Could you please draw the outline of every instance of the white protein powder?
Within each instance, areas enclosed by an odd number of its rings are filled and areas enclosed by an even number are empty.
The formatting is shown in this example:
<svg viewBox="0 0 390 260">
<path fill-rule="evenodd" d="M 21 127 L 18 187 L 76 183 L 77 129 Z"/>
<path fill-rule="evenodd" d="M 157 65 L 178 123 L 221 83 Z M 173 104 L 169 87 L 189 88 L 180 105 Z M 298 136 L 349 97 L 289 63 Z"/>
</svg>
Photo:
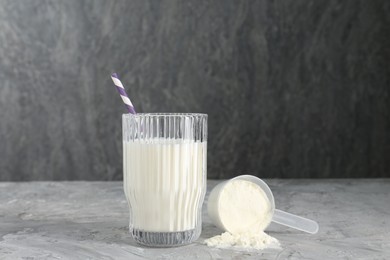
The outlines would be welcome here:
<svg viewBox="0 0 390 260">
<path fill-rule="evenodd" d="M 243 180 L 231 180 L 223 188 L 219 196 L 217 205 L 220 221 L 227 232 L 204 241 L 208 246 L 223 247 L 238 247 L 258 249 L 262 249 L 269 247 L 279 246 L 279 241 L 263 232 L 272 219 L 271 204 L 266 194 L 259 186 L 252 182 Z"/>
<path fill-rule="evenodd" d="M 234 235 L 228 232 L 223 233 L 223 234 L 215 236 L 209 239 L 205 240 L 206 246 L 223 248 L 232 247 L 236 247 L 256 249 L 260 250 L 271 247 L 275 247 L 275 248 L 280 246 L 279 242 L 276 238 L 272 237 L 262 231 L 254 235 L 252 232 L 243 233 Z"/>
</svg>

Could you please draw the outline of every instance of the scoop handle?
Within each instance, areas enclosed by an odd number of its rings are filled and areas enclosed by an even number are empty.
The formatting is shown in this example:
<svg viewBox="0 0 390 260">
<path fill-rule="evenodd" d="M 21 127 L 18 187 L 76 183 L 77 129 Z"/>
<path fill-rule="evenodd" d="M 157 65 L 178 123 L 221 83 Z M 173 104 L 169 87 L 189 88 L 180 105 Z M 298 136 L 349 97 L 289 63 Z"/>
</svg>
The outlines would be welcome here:
<svg viewBox="0 0 390 260">
<path fill-rule="evenodd" d="M 281 210 L 275 209 L 274 214 L 272 220 L 273 222 L 286 226 L 299 230 L 312 234 L 316 234 L 318 232 L 319 228 L 319 227 L 318 223 L 312 220 L 295 215 Z"/>
</svg>

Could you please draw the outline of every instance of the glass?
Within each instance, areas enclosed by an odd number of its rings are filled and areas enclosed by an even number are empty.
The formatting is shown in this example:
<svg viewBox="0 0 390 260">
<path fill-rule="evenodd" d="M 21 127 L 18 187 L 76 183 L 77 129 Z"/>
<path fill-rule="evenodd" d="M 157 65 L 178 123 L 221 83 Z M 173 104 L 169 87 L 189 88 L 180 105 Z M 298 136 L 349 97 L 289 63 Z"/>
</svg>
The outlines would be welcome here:
<svg viewBox="0 0 390 260">
<path fill-rule="evenodd" d="M 207 114 L 172 114 L 168 113 L 148 114 L 137 113 L 139 114 L 126 114 L 122 115 L 123 131 L 123 144 L 124 190 L 129 205 L 130 215 L 129 229 L 132 236 L 138 243 L 148 246 L 163 247 L 185 245 L 199 238 L 201 231 L 201 212 L 206 190 L 207 170 Z"/>
</svg>

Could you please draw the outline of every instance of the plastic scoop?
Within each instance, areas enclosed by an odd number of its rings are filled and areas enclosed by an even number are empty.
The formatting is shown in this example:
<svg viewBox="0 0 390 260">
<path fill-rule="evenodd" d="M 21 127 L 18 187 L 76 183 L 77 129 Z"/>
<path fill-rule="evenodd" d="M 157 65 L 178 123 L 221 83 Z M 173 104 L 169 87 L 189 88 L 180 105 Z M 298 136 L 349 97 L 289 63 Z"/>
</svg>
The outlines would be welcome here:
<svg viewBox="0 0 390 260">
<path fill-rule="evenodd" d="M 274 197 L 269 186 L 265 182 L 258 178 L 254 176 L 250 175 L 241 175 L 229 180 L 223 182 L 219 184 L 211 191 L 208 202 L 208 212 L 211 219 L 214 224 L 218 227 L 225 230 L 224 226 L 219 217 L 219 213 L 218 211 L 219 207 L 218 203 L 219 197 L 225 185 L 232 181 L 237 180 L 249 181 L 255 184 L 263 190 L 267 197 L 269 201 L 271 207 L 270 209 L 272 217 L 266 225 L 267 228 L 271 221 L 285 226 L 312 234 L 316 234 L 319 229 L 318 223 L 312 220 L 289 213 L 281 210 L 275 209 L 275 204 Z"/>
</svg>

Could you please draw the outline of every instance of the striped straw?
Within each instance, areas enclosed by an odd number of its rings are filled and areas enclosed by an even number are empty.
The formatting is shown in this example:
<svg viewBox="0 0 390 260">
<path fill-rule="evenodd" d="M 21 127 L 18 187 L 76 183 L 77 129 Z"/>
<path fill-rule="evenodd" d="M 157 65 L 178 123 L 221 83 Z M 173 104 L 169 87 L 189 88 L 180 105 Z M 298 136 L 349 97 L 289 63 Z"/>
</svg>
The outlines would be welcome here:
<svg viewBox="0 0 390 260">
<path fill-rule="evenodd" d="M 127 95 L 123 85 L 119 79 L 117 73 L 113 73 L 111 76 L 112 79 L 115 85 L 117 90 L 119 93 L 129 112 L 129 113 L 134 114 L 136 114 L 136 112 L 132 103 Z"/>
</svg>

